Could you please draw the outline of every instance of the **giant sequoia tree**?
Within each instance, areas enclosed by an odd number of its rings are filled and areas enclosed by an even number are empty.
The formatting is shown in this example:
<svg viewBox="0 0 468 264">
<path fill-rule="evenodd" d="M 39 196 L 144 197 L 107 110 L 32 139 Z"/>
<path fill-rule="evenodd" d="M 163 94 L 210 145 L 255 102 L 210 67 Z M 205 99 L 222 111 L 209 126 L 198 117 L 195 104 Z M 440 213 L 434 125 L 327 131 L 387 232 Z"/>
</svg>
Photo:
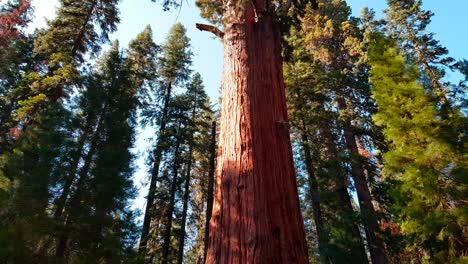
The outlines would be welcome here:
<svg viewBox="0 0 468 264">
<path fill-rule="evenodd" d="M 265 0 L 252 1 L 224 1 L 218 5 L 201 1 L 202 13 L 213 21 L 222 16 L 223 33 L 211 26 L 198 25 L 199 29 L 211 31 L 222 38 L 224 46 L 224 62 L 220 132 L 218 155 L 215 201 L 210 226 L 210 239 L 206 263 L 307 263 L 307 249 L 299 203 L 291 148 L 282 69 L 280 27 L 277 12 L 287 12 L 291 3 L 281 3 Z"/>
</svg>

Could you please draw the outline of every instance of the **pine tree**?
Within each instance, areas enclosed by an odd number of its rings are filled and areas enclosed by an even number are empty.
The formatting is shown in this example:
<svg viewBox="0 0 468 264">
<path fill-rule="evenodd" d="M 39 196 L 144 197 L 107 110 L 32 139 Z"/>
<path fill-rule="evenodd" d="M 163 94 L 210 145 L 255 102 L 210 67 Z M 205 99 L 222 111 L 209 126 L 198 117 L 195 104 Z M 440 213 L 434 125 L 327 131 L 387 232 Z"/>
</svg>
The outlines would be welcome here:
<svg viewBox="0 0 468 264">
<path fill-rule="evenodd" d="M 306 200 L 301 202 L 304 208 L 305 220 L 306 224 L 309 218 L 308 211 L 312 210 L 312 215 L 316 236 L 318 252 L 321 258 L 325 260 L 329 258 L 328 253 L 329 234 L 325 227 L 325 220 L 323 214 L 324 208 L 319 189 L 319 182 L 318 175 L 314 161 L 314 157 L 318 154 L 320 150 L 314 147 L 316 138 L 314 132 L 317 128 L 312 124 L 319 124 L 321 118 L 325 116 L 320 105 L 324 103 L 325 98 L 318 88 L 320 84 L 318 81 L 324 73 L 320 72 L 321 68 L 314 65 L 304 45 L 304 40 L 296 29 L 292 28 L 287 38 L 288 48 L 292 49 L 284 66 L 285 83 L 287 88 L 288 106 L 292 129 L 291 131 L 294 141 L 298 141 L 302 152 L 300 156 L 304 164 L 305 170 L 307 175 L 304 181 L 307 182 Z M 308 235 L 309 248 L 313 248 L 312 243 L 313 239 Z M 309 250 L 309 256 L 317 255 L 313 250 Z M 302 169 L 298 168 L 298 175 L 300 178 Z M 301 161 L 296 161 L 296 164 L 301 164 Z"/>
<path fill-rule="evenodd" d="M 209 237 L 210 230 L 209 229 L 209 223 L 212 215 L 213 205 L 214 190 L 215 172 L 216 146 L 216 131 L 217 124 L 215 120 L 212 123 L 210 151 L 210 155 L 208 176 L 208 180 L 206 190 L 206 211 L 205 216 L 203 252 L 203 261 L 207 260 L 206 259 L 208 249 Z"/>
<path fill-rule="evenodd" d="M 158 136 L 152 156 L 152 165 L 149 190 L 147 198 L 147 202 L 139 248 L 144 256 L 147 249 L 147 245 L 149 237 L 151 222 L 155 217 L 152 212 L 157 211 L 153 209 L 157 184 L 159 180 L 158 177 L 160 170 L 160 165 L 163 153 L 164 143 L 166 140 L 166 128 L 168 115 L 170 110 L 173 90 L 173 86 L 183 85 L 188 79 L 190 72 L 191 56 L 189 40 L 186 36 L 186 29 L 180 24 L 175 24 L 171 29 L 167 37 L 166 43 L 161 47 L 161 58 L 159 61 L 159 71 L 161 91 L 156 91 L 163 94 L 157 94 L 156 98 L 162 100 L 162 107 L 161 111 L 156 110 L 156 114 L 153 108 L 144 109 L 144 115 L 151 118 L 157 115 L 159 124 L 158 131 Z"/>
<path fill-rule="evenodd" d="M 57 159 L 62 150 L 66 136 L 63 130 L 67 125 L 66 117 L 70 114 L 58 105 L 52 105 L 42 110 L 41 118 L 37 119 L 34 128 L 29 129 L 19 138 L 11 152 L 2 157 L 5 161 L 2 167 L 2 173 L 10 181 L 12 188 L 8 190 L 6 203 L 2 203 L 1 217 L 0 248 L 0 258 L 9 262 L 22 263 L 47 262 L 45 254 L 42 249 L 49 235 L 53 233 L 53 224 L 47 212 L 48 203 L 52 196 L 51 188 L 56 181 L 57 172 L 60 165 Z"/>
<path fill-rule="evenodd" d="M 78 68 L 83 61 L 83 57 L 89 50 L 93 54 L 97 54 L 102 43 L 108 41 L 108 34 L 116 30 L 116 25 L 119 21 L 117 6 L 118 0 L 88 0 L 79 2 L 68 0 L 62 0 L 55 19 L 49 22 L 49 29 L 43 32 L 35 39 L 34 54 L 43 60 L 43 66 L 41 70 L 36 72 L 30 72 L 26 78 L 29 82 L 30 90 L 19 102 L 19 106 L 15 114 L 16 120 L 28 123 L 33 122 L 37 110 L 50 102 L 54 102 L 69 95 L 69 91 L 63 90 L 71 87 L 79 76 Z"/>
<path fill-rule="evenodd" d="M 78 153 L 84 164 L 78 168 L 71 166 L 70 171 L 77 174 L 73 176 L 73 187 L 69 192 L 69 197 L 64 205 L 64 217 L 58 219 L 64 221 L 63 226 L 59 229 L 55 254 L 58 259 L 64 258 L 68 261 L 75 261 L 84 256 L 103 259 L 112 262 L 125 260 L 132 245 L 133 231 L 132 213 L 128 211 L 128 200 L 133 197 L 132 168 L 132 155 L 130 151 L 133 140 L 138 87 L 131 75 L 131 64 L 121 55 L 117 41 L 108 53 L 101 59 L 98 69 L 92 73 L 87 84 L 87 91 L 80 100 L 84 111 L 85 130 L 91 124 L 91 131 L 82 130 L 81 134 L 86 137 L 86 152 Z M 97 114 L 91 110 L 101 109 Z M 71 252 L 82 252 L 77 255 Z M 77 146 L 80 150 L 84 150 L 81 146 Z"/>
<path fill-rule="evenodd" d="M 462 261 L 464 248 L 466 248 L 466 220 L 463 213 L 466 209 L 465 203 L 461 200 L 467 188 L 462 176 L 466 169 L 466 156 L 443 139 L 443 121 L 438 116 L 437 105 L 420 81 L 420 72 L 416 61 L 408 60 L 406 54 L 401 51 L 395 42 L 375 34 L 369 55 L 372 68 L 371 73 L 371 81 L 373 85 L 373 95 L 378 105 L 378 111 L 374 116 L 376 123 L 382 127 L 390 149 L 383 155 L 385 162 L 383 173 L 388 180 L 394 182 L 390 193 L 393 199 L 392 210 L 406 237 L 407 247 L 419 253 L 422 260 L 437 262 L 449 261 L 451 262 Z"/>
<path fill-rule="evenodd" d="M 56 186 L 65 176 L 57 161 L 63 160 L 62 151 L 67 153 L 69 146 L 67 131 L 70 126 L 70 112 L 61 105 L 62 90 L 71 87 L 71 80 L 77 81 L 78 77 L 77 68 L 82 61 L 82 56 L 88 51 L 90 46 L 98 47 L 99 43 L 97 36 L 105 37 L 109 30 L 115 30 L 116 15 L 115 2 L 103 3 L 91 5 L 87 2 L 82 2 L 78 5 L 63 0 L 57 18 L 51 22 L 48 30 L 39 31 L 34 38 L 34 53 L 30 44 L 24 46 L 25 59 L 13 61 L 20 67 L 16 73 L 19 78 L 9 86 L 13 87 L 5 93 L 8 103 L 6 110 L 2 109 L 2 125 L 14 131 L 12 138 L 17 141 L 5 149 L 9 153 L 2 153 L 2 173 L 14 184 L 7 200 L 11 204 L 6 208 L 16 208 L 5 230 L 29 226 L 35 231 L 17 239 L 23 243 L 19 250 L 24 249 L 23 257 L 34 255 L 35 261 L 45 261 L 50 243 L 54 225 L 48 214 L 49 201 L 55 198 Z M 29 199 L 37 201 L 36 206 L 27 207 L 23 204 Z M 99 35 L 93 25 L 96 20 L 102 28 Z M 24 162 L 31 164 L 19 170 L 10 168 L 17 168 Z M 28 5 L 28 1 L 22 1 L 17 11 Z M 26 9 L 15 15 L 27 17 Z M 89 10 L 89 16 L 83 16 L 84 9 Z M 82 34 L 75 35 L 77 29 L 82 29 Z M 27 215 L 33 215 L 39 219 L 32 218 Z M 56 137 L 55 141 L 48 137 Z M 25 22 L 17 21 L 20 25 Z M 12 26 L 12 30 L 19 30 Z M 23 196 L 26 192 L 30 196 Z M 11 256 L 15 256 L 14 249 Z"/>
<path fill-rule="evenodd" d="M 200 140 L 207 137 L 207 132 L 209 129 L 209 121 L 212 117 L 209 100 L 205 92 L 200 73 L 195 73 L 190 84 L 187 86 L 187 90 L 185 96 L 189 106 L 189 122 L 187 127 L 188 139 L 188 150 L 186 160 L 186 173 L 184 181 L 183 193 L 183 204 L 181 224 L 181 228 L 179 238 L 179 243 L 177 259 L 178 264 L 183 264 L 185 240 L 187 234 L 186 229 L 190 196 L 191 191 L 190 187 L 192 179 L 195 175 L 192 174 L 195 166 L 197 166 L 194 155 L 196 151 L 203 152 L 204 145 L 200 145 Z"/>
<path fill-rule="evenodd" d="M 334 185 L 355 190 L 359 200 L 359 206 L 362 222 L 355 218 L 355 224 L 343 222 L 341 227 L 338 219 L 328 219 L 336 224 L 327 223 L 332 226 L 329 231 L 338 235 L 335 229 L 344 228 L 340 234 L 348 233 L 350 239 L 338 239 L 330 238 L 335 244 L 329 245 L 337 251 L 332 253 L 323 246 L 330 235 L 325 233 L 321 223 L 322 210 L 317 202 L 317 196 L 313 200 L 314 222 L 319 224 L 316 228 L 319 241 L 318 245 L 323 257 L 328 258 L 332 255 L 341 256 L 342 260 L 352 258 L 359 262 L 367 259 L 360 237 L 358 226 L 364 225 L 367 243 L 373 263 L 386 263 L 385 249 L 379 234 L 379 223 L 374 209 L 370 186 L 373 181 L 371 172 L 374 165 L 360 155 L 359 143 L 363 137 L 372 138 L 365 143 L 375 146 L 375 130 L 370 115 L 376 106 L 370 97 L 369 86 L 367 80 L 367 66 L 361 62 L 366 55 L 361 49 L 361 33 L 358 28 L 356 19 L 350 17 L 351 12 L 345 1 L 319 1 L 319 10 L 307 8 L 299 26 L 300 33 L 293 31 L 289 41 L 293 50 L 290 56 L 292 60 L 287 73 L 290 79 L 291 111 L 295 120 L 294 124 L 303 148 L 303 158 L 309 179 L 310 196 L 317 195 L 316 178 L 320 176 L 322 168 L 335 171 L 327 175 L 328 183 L 322 179 L 322 185 L 327 185 L 331 187 L 320 186 L 327 192 L 332 191 Z M 338 203 L 330 207 L 324 202 L 325 208 L 341 208 L 344 214 L 354 215 L 349 191 L 343 189 L 336 198 Z M 357 244 L 355 250 L 348 251 L 350 244 L 339 244 L 354 239 Z M 316 172 L 312 161 L 312 152 L 319 161 Z M 311 138 L 316 142 L 313 146 L 322 146 L 311 151 L 309 146 Z M 354 184 L 349 184 L 348 176 L 353 179 Z M 311 104 L 314 108 L 310 109 L 306 104 Z M 337 179 L 332 179 L 329 175 L 335 175 Z M 332 163 L 335 167 L 331 168 Z"/>
<path fill-rule="evenodd" d="M 460 111 L 467 101 L 466 88 L 463 84 L 457 85 L 444 80 L 447 70 L 457 69 L 453 58 L 448 56 L 448 52 L 447 48 L 441 45 L 439 41 L 435 39 L 434 33 L 428 31 L 427 27 L 430 24 L 433 13 L 422 8 L 423 0 L 394 1 L 388 0 L 389 9 L 385 10 L 386 15 L 386 31 L 388 36 L 395 38 L 402 47 L 405 52 L 414 62 L 419 68 L 421 72 L 421 79 L 425 89 L 430 93 L 434 102 L 437 102 L 437 108 L 438 114 L 444 121 L 443 129 L 445 139 L 458 148 L 464 148 L 461 144 L 464 140 L 458 140 L 460 134 L 466 134 L 467 130 L 463 123 L 465 119 Z"/>
<path fill-rule="evenodd" d="M 31 60 L 32 46 L 32 38 L 25 35 L 22 30 L 30 20 L 31 9 L 29 1 L 15 1 L 13 2 L 8 2 L 4 5 L 0 7 L 0 61 L 2 61 L 0 68 L 0 156 L 7 152 L 13 143 L 15 138 L 19 137 L 19 130 L 15 127 L 12 119 L 12 115 L 16 105 L 15 95 L 12 93 L 15 87 L 19 85 L 22 75 L 26 71 L 31 70 L 33 58 Z"/>
<path fill-rule="evenodd" d="M 422 77 L 426 79 L 425 83 L 426 87 L 430 89 L 439 102 L 442 108 L 450 108 L 450 86 L 445 85 L 441 80 L 445 74 L 445 70 L 453 64 L 454 59 L 448 56 L 448 50 L 444 47 L 434 38 L 434 34 L 427 31 L 427 26 L 430 24 L 433 13 L 422 9 L 423 0 L 414 0 L 400 1 L 388 0 L 389 9 L 385 10 L 386 16 L 386 29 L 391 37 L 398 39 L 406 53 L 414 58 L 416 63 L 424 74 Z M 447 111 L 447 109 L 442 109 L 442 111 Z"/>
<path fill-rule="evenodd" d="M 170 181 L 168 207 L 164 216 L 164 221 L 163 241 L 162 248 L 161 263 L 165 264 L 169 263 L 170 255 L 174 250 L 171 242 L 174 231 L 173 226 L 174 220 L 173 216 L 175 213 L 176 194 L 179 184 L 179 171 L 182 170 L 182 152 L 187 139 L 183 129 L 186 125 L 187 120 L 185 115 L 183 116 L 186 109 L 182 108 L 176 108 L 177 104 L 182 103 L 176 99 L 183 100 L 181 97 L 176 97 L 172 114 L 173 114 L 179 117 L 174 120 L 173 126 L 168 127 L 168 132 L 173 132 L 174 136 L 174 145 L 171 163 L 170 166 L 172 177 Z"/>
</svg>

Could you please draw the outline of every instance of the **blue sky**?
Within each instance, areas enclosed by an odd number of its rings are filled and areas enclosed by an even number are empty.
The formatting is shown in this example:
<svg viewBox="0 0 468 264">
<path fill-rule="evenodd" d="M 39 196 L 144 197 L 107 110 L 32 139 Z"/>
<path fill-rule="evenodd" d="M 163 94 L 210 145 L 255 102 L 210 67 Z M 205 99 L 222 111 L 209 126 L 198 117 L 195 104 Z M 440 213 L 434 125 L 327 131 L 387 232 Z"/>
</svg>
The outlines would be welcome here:
<svg viewBox="0 0 468 264">
<path fill-rule="evenodd" d="M 128 42 L 138 34 L 148 23 L 152 26 L 155 38 L 158 43 L 162 42 L 172 24 L 180 22 L 186 27 L 192 44 L 194 55 L 194 62 L 193 69 L 201 73 L 208 92 L 213 101 L 217 101 L 222 69 L 222 46 L 220 41 L 214 38 L 208 33 L 199 31 L 195 28 L 194 23 L 205 21 L 199 17 L 199 12 L 192 0 L 184 1 L 181 9 L 170 12 L 164 12 L 158 3 L 154 3 L 149 0 L 122 0 L 120 4 L 121 16 L 121 22 L 116 33 L 112 35 L 111 39 L 119 39 L 122 46 L 126 46 Z M 468 17 L 466 13 L 468 6 L 468 0 L 424 0 L 424 8 L 432 10 L 435 14 L 429 29 L 436 33 L 436 38 L 450 50 L 450 55 L 458 59 L 468 58 L 468 36 L 466 28 L 468 24 Z M 35 26 L 44 26 L 43 17 L 52 18 L 58 1 L 54 0 L 32 0 L 36 10 Z M 386 0 L 348 0 L 354 15 L 358 16 L 362 7 L 369 6 L 378 12 L 386 7 Z"/>
<path fill-rule="evenodd" d="M 191 40 L 194 55 L 193 62 L 193 70 L 200 72 L 203 78 L 207 91 L 213 102 L 217 101 L 221 81 L 222 63 L 222 47 L 221 42 L 205 32 L 198 31 L 195 27 L 195 23 L 205 21 L 199 17 L 199 12 L 192 0 L 183 3 L 182 9 L 171 12 L 164 12 L 158 3 L 154 3 L 149 0 L 122 0 L 120 4 L 121 22 L 116 33 L 111 36 L 111 40 L 118 39 L 123 47 L 149 24 L 152 26 L 156 43 L 162 43 L 171 25 L 180 21 L 187 29 L 187 33 Z M 433 11 L 435 15 L 429 29 L 436 33 L 436 38 L 449 49 L 451 55 L 457 59 L 468 58 L 468 36 L 467 32 L 468 20 L 466 13 L 468 9 L 468 0 L 424 0 L 424 8 Z M 36 13 L 36 18 L 33 23 L 32 27 L 45 27 L 44 17 L 53 18 L 58 0 L 32 0 Z M 134 207 L 143 209 L 145 204 L 144 197 L 147 191 L 143 184 L 146 180 L 147 170 L 144 164 L 144 159 L 140 158 L 137 162 L 138 169 L 135 175 L 135 183 L 142 189 L 141 194 L 134 203 Z M 362 8 L 367 6 L 374 9 L 379 14 L 386 6 L 386 0 L 347 0 L 355 16 L 359 15 Z M 141 133 L 137 140 L 137 151 L 144 152 L 149 145 L 147 139 L 153 137 L 154 132 L 150 129 Z M 453 73 L 449 73 L 449 78 L 457 76 Z"/>
</svg>

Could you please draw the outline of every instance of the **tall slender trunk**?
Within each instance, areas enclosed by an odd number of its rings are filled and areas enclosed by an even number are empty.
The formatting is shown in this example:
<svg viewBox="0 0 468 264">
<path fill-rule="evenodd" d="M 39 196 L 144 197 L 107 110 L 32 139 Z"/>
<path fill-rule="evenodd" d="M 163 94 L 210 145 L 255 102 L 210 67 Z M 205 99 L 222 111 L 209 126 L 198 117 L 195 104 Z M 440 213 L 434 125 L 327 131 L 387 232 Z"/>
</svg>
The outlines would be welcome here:
<svg viewBox="0 0 468 264">
<path fill-rule="evenodd" d="M 351 174 L 355 184 L 356 192 L 358 197 L 361 214 L 365 222 L 366 237 L 369 247 L 372 263 L 377 264 L 383 264 L 388 263 L 387 256 L 386 258 L 384 243 L 376 233 L 378 230 L 378 223 L 375 210 L 373 206 L 372 199 L 365 173 L 359 158 L 360 157 L 354 132 L 348 119 L 346 120 L 343 127 L 345 143 L 350 155 Z M 338 107 L 342 110 L 346 110 L 346 101 L 342 98 L 338 98 Z"/>
<path fill-rule="evenodd" d="M 317 236 L 318 246 L 320 255 L 324 259 L 326 263 L 330 263 L 327 257 L 324 253 L 328 246 L 328 233 L 325 228 L 322 213 L 318 183 L 312 161 L 312 155 L 307 134 L 305 126 L 303 121 L 303 130 L 299 133 L 301 133 L 301 138 L 304 155 L 304 159 L 308 175 L 309 195 L 311 199 L 313 214 Z"/>
<path fill-rule="evenodd" d="M 91 129 L 91 123 L 88 121 L 83 132 L 78 141 L 78 149 L 76 155 L 73 159 L 70 165 L 71 169 L 70 173 L 65 177 L 65 180 L 60 197 L 56 200 L 56 209 L 54 215 L 55 220 L 60 221 L 66 201 L 70 193 L 72 184 L 75 179 L 76 173 L 79 166 L 79 162 L 81 159 L 86 140 Z"/>
<path fill-rule="evenodd" d="M 170 241 L 172 230 L 172 226 L 173 216 L 175 201 L 175 194 L 177 190 L 177 182 L 178 170 L 180 166 L 179 162 L 181 139 L 181 135 L 176 135 L 178 136 L 177 140 L 174 153 L 173 176 L 171 184 L 169 207 L 167 211 L 166 218 L 166 224 L 164 233 L 163 238 L 164 238 L 162 251 L 163 251 L 161 264 L 167 264 L 169 257 L 171 245 L 170 246 Z M 180 133 L 180 123 L 179 123 L 177 131 L 178 134 Z"/>
<path fill-rule="evenodd" d="M 86 177 L 91 165 L 92 157 L 95 151 L 96 145 L 92 145 L 85 159 L 85 162 L 82 169 L 81 168 L 79 179 L 77 183 L 76 190 L 74 194 L 70 199 L 69 214 L 67 215 L 65 224 L 63 230 L 58 239 L 56 248 L 56 252 L 55 256 L 59 258 L 63 258 L 67 249 L 68 240 L 69 234 L 71 230 L 70 229 L 72 225 L 74 220 L 73 218 L 76 216 L 75 211 L 79 208 L 79 204 L 81 200 L 83 189 L 83 185 Z"/>
<path fill-rule="evenodd" d="M 224 48 L 224 64 L 220 135 L 218 154 L 216 188 L 213 212 L 210 224 L 210 237 L 206 263 L 298 263 L 303 264 L 308 263 L 308 253 L 299 201 L 290 140 L 283 76 L 279 28 L 270 2 L 265 0 L 224 2 L 225 33 L 223 38 Z"/>
<path fill-rule="evenodd" d="M 423 67 L 424 72 L 429 78 L 433 87 L 436 96 L 437 96 L 438 100 L 441 105 L 443 114 L 448 114 L 445 111 L 451 107 L 450 101 L 449 101 L 440 81 L 437 77 L 437 73 L 435 72 L 433 67 L 431 67 L 427 60 L 423 59 L 425 58 L 424 52 L 421 49 L 419 43 L 413 39 L 414 44 L 414 48 L 416 52 L 417 58 L 417 63 Z"/>
<path fill-rule="evenodd" d="M 164 140 L 168 113 L 170 105 L 171 94 L 172 90 L 172 82 L 169 82 L 166 91 L 164 102 L 163 112 L 161 117 L 161 121 L 159 130 L 157 142 L 153 155 L 154 160 L 153 165 L 150 182 L 149 190 L 148 192 L 144 218 L 139 246 L 139 251 L 144 254 L 147 250 L 148 236 L 150 231 L 150 227 L 153 216 L 153 207 L 155 198 L 155 194 L 158 180 L 159 170 L 160 165 L 162 156 L 162 143 Z"/>
<path fill-rule="evenodd" d="M 177 260 L 177 264 L 182 264 L 183 262 L 184 252 L 184 248 L 186 232 L 186 221 L 187 217 L 188 205 L 190 189 L 191 171 L 192 165 L 192 152 L 193 144 L 191 141 L 189 148 L 189 158 L 187 166 L 187 170 L 184 187 L 183 207 L 181 227 L 179 238 L 179 243 Z"/>
<path fill-rule="evenodd" d="M 358 149 L 356 143 L 354 134 L 345 128 L 344 133 L 347 147 L 351 155 L 351 172 L 353 177 L 361 211 L 361 214 L 365 220 L 366 226 L 365 225 L 366 232 L 366 236 L 372 261 L 375 264 L 383 264 L 388 263 L 385 252 L 385 248 L 382 240 L 376 233 L 378 230 L 379 226 L 374 208 L 372 202 L 372 197 L 367 182 L 365 173 L 358 159 Z"/>
<path fill-rule="evenodd" d="M 205 229 L 204 244 L 204 248 L 203 263 L 205 263 L 208 249 L 209 237 L 210 230 L 209 229 L 209 225 L 212 213 L 213 207 L 213 202 L 215 171 L 216 147 L 216 121 L 213 121 L 212 124 L 211 136 L 210 157 L 209 168 L 208 179 L 206 209 Z"/>
<path fill-rule="evenodd" d="M 340 218 L 346 217 L 346 214 L 354 211 L 351 197 L 348 191 L 346 180 L 340 169 L 332 168 L 327 169 L 335 170 L 332 177 L 329 188 L 335 195 L 337 204 L 335 209 L 338 216 L 337 221 L 341 224 L 345 224 L 351 237 L 357 239 L 356 244 L 353 249 L 348 251 L 349 259 L 350 262 L 367 263 L 368 260 L 364 244 L 362 240 L 361 233 L 357 223 L 345 223 L 349 220 Z M 320 130 L 326 147 L 325 152 L 325 157 L 328 161 L 339 160 L 339 155 L 334 136 L 328 125 L 323 125 Z M 339 216 L 340 213 L 344 215 Z"/>
<path fill-rule="evenodd" d="M 194 140 L 193 133 L 196 131 L 190 131 L 192 132 L 189 137 L 189 145 L 188 160 L 186 176 L 185 181 L 184 191 L 183 204 L 183 208 L 181 228 L 179 238 L 179 244 L 177 260 L 177 264 L 182 264 L 184 255 L 184 248 L 186 232 L 185 230 L 186 226 L 186 221 L 187 217 L 188 205 L 190 188 L 191 172 L 193 159 L 192 155 L 193 151 Z M 194 102 L 194 106 L 192 110 L 191 117 L 191 122 L 195 122 L 198 101 L 195 95 Z"/>
<path fill-rule="evenodd" d="M 68 216 L 62 231 L 58 237 L 56 249 L 55 256 L 59 258 L 63 258 L 67 249 L 68 239 L 71 227 L 73 223 L 76 211 L 79 207 L 80 202 L 82 197 L 83 187 L 84 182 L 91 167 L 92 159 L 93 157 L 99 142 L 99 137 L 104 120 L 104 116 L 107 108 L 108 107 L 104 106 L 103 111 L 100 117 L 93 136 L 91 140 L 90 146 L 88 152 L 85 157 L 83 166 L 80 171 L 78 181 L 76 185 L 76 191 L 70 199 L 70 203 Z"/>
</svg>

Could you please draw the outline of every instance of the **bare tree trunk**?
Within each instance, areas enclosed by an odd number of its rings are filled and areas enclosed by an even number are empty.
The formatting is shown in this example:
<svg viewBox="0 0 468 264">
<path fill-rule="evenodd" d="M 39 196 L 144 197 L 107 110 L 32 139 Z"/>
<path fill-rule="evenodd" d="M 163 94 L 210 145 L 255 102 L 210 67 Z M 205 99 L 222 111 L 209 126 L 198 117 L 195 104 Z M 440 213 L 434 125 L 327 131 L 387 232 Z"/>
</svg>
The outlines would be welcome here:
<svg viewBox="0 0 468 264">
<path fill-rule="evenodd" d="M 384 264 L 388 263 L 387 257 L 386 257 L 384 244 L 380 237 L 375 233 L 378 231 L 379 225 L 377 220 L 376 213 L 373 206 L 371 194 L 369 189 L 364 171 L 359 161 L 357 160 L 359 155 L 354 134 L 345 129 L 345 137 L 346 143 L 351 155 L 351 165 L 352 173 L 359 202 L 361 213 L 365 220 L 366 224 L 366 235 L 369 247 L 372 263 L 377 264 Z"/>
<path fill-rule="evenodd" d="M 149 235 L 151 222 L 153 215 L 152 215 L 156 189 L 158 180 L 159 170 L 160 165 L 162 156 L 162 144 L 165 132 L 167 122 L 167 118 L 169 107 L 172 89 L 172 83 L 169 81 L 166 91 L 162 116 L 156 145 L 153 156 L 154 159 L 149 189 L 147 197 L 147 201 L 142 229 L 142 232 L 139 244 L 139 251 L 144 254 L 147 250 L 148 236 Z"/>
<path fill-rule="evenodd" d="M 302 216 L 300 210 L 289 132 L 282 67 L 281 50 L 279 29 L 274 16 L 274 10 L 270 2 L 263 0 L 233 2 L 227 1 L 224 4 L 225 31 L 223 39 L 224 45 L 224 64 L 220 136 L 216 174 L 216 188 L 213 212 L 211 219 L 209 244 L 206 263 L 298 263 L 302 264 L 309 263 Z"/>
<path fill-rule="evenodd" d="M 207 193 L 207 198 L 206 217 L 205 228 L 204 247 L 203 264 L 206 260 L 209 240 L 209 223 L 211 218 L 213 206 L 214 182 L 215 175 L 214 174 L 215 170 L 216 148 L 216 121 L 212 122 L 211 140 L 210 153 L 211 153 L 209 166 Z"/>
</svg>

